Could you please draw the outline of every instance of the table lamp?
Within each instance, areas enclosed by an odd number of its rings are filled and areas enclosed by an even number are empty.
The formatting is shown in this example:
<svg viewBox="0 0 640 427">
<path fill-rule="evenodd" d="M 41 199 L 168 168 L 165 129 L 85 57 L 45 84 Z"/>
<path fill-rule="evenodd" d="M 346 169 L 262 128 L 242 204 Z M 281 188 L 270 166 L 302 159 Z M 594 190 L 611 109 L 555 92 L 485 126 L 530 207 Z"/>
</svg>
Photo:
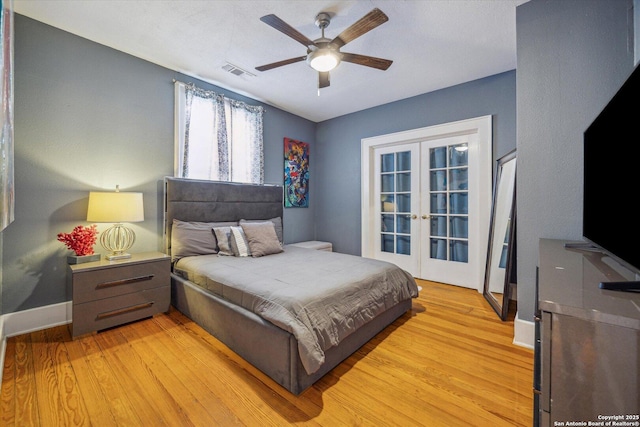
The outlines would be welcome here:
<svg viewBox="0 0 640 427">
<path fill-rule="evenodd" d="M 103 248 L 109 252 L 106 256 L 106 260 L 114 260 L 130 258 L 130 254 L 126 252 L 135 242 L 135 234 L 133 230 L 122 225 L 123 222 L 139 222 L 144 221 L 143 196 L 141 192 L 120 192 L 118 185 L 115 192 L 90 192 L 87 217 L 88 222 L 116 223 L 101 234 L 100 241 Z"/>
</svg>

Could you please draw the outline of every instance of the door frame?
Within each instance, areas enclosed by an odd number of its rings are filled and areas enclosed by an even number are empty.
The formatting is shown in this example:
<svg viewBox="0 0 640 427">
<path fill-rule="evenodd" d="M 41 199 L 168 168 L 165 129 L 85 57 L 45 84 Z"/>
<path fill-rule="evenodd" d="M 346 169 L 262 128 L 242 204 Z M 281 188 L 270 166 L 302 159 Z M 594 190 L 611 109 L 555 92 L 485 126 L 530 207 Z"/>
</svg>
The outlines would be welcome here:
<svg viewBox="0 0 640 427">
<path fill-rule="evenodd" d="M 475 226 L 478 231 L 478 249 L 479 253 L 473 266 L 474 276 L 472 280 L 473 286 L 478 292 L 482 292 L 484 281 L 484 273 L 488 238 L 491 203 L 493 145 L 492 140 L 492 115 L 480 117 L 377 136 L 361 139 L 361 253 L 363 257 L 373 257 L 374 248 L 373 239 L 377 236 L 375 228 L 375 221 L 368 221 L 375 208 L 373 204 L 374 199 L 370 193 L 370 187 L 374 180 L 374 150 L 378 148 L 447 137 L 461 135 L 475 135 L 475 143 L 469 146 L 470 154 L 477 157 L 479 166 L 475 174 L 468 178 L 477 180 L 478 184 L 478 213 Z"/>
</svg>

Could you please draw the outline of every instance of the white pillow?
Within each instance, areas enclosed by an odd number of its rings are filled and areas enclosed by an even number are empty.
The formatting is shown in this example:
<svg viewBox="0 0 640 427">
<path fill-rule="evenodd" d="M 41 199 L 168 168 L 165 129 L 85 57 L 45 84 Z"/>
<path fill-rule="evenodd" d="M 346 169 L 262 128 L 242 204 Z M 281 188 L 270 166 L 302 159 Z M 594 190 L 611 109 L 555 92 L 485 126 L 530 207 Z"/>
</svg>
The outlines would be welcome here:
<svg viewBox="0 0 640 427">
<path fill-rule="evenodd" d="M 232 250 L 235 256 L 246 257 L 251 255 L 248 243 L 242 227 L 238 226 L 232 226 L 231 228 L 230 245 Z"/>
</svg>

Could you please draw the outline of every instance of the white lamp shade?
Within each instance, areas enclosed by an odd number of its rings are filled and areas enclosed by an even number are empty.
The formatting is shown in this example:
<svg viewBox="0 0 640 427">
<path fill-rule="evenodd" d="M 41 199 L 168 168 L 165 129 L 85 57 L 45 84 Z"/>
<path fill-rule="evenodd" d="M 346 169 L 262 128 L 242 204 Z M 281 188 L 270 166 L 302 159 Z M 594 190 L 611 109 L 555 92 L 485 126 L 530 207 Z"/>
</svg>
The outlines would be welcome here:
<svg viewBox="0 0 640 427">
<path fill-rule="evenodd" d="M 115 223 L 128 222 L 126 223 L 144 221 L 143 197 L 142 193 L 136 192 L 90 192 L 89 197 L 87 220 L 89 222 L 100 222 Z"/>
</svg>

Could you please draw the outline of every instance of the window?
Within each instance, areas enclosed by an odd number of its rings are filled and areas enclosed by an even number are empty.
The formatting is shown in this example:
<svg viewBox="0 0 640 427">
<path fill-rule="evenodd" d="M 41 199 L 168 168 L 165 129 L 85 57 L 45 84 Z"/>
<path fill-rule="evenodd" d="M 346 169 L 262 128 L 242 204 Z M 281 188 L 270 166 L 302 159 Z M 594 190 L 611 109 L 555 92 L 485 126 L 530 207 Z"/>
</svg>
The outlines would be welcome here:
<svg viewBox="0 0 640 427">
<path fill-rule="evenodd" d="M 263 137 L 263 107 L 249 105 L 243 102 L 230 99 L 221 94 L 197 88 L 193 84 L 175 83 L 176 103 L 175 176 L 189 178 L 262 184 L 264 180 Z"/>
</svg>

